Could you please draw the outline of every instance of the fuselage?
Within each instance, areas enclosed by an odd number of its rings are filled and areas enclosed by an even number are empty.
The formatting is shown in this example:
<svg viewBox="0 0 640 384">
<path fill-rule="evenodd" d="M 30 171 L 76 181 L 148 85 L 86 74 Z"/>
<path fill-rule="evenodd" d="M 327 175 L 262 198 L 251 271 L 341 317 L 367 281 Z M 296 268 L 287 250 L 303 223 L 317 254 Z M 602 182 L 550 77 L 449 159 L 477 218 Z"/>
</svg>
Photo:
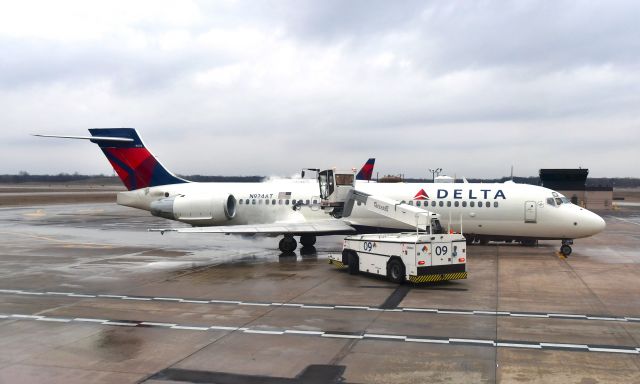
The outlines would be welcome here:
<svg viewBox="0 0 640 384">
<path fill-rule="evenodd" d="M 441 221 L 444 227 L 459 232 L 498 239 L 574 239 L 594 235 L 604 229 L 604 220 L 596 214 L 571 203 L 561 194 L 543 187 L 508 182 L 499 184 L 467 183 L 377 183 L 357 182 L 356 189 L 372 195 L 384 196 L 418 206 L 441 215 Z M 174 219 L 197 226 L 259 224 L 282 222 L 302 222 L 329 218 L 319 207 L 319 187 L 315 180 L 286 179 L 255 183 L 187 183 L 152 187 L 118 193 L 118 204 L 152 211 L 151 206 L 164 199 L 184 199 L 180 213 Z M 351 215 L 343 219 L 362 233 L 407 230 L 412 228 L 367 210 L 363 206 L 355 205 Z M 233 215 L 221 214 L 223 206 L 231 196 L 235 202 Z M 294 211 L 293 206 L 301 204 L 300 209 Z"/>
</svg>

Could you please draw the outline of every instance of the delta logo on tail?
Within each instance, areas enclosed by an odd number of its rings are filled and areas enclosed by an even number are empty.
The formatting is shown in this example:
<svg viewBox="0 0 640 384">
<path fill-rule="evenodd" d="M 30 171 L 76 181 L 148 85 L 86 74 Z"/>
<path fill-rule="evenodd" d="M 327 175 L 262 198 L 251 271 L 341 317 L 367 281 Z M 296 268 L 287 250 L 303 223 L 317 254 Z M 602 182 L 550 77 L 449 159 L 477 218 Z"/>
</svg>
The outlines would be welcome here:
<svg viewBox="0 0 640 384">
<path fill-rule="evenodd" d="M 356 175 L 356 180 L 364 180 L 369 181 L 371 180 L 375 162 L 375 158 L 371 158 L 367 160 L 367 161 Z"/>
<path fill-rule="evenodd" d="M 414 200 L 424 200 L 429 199 L 429 197 L 423 188 L 414 196 Z"/>
</svg>

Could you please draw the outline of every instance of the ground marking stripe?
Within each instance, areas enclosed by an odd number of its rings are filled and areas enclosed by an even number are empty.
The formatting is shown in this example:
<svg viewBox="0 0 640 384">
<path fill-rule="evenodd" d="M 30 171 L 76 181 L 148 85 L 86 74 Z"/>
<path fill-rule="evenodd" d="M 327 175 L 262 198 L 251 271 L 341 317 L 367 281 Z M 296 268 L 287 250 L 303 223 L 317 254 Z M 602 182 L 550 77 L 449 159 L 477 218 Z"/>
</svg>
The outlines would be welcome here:
<svg viewBox="0 0 640 384">
<path fill-rule="evenodd" d="M 423 308 L 403 307 L 392 309 L 385 309 L 377 307 L 350 305 L 333 305 L 294 303 L 264 302 L 248 302 L 236 300 L 200 299 L 192 299 L 173 297 L 154 297 L 122 295 L 48 291 L 44 292 L 7 289 L 0 289 L 0 294 L 65 296 L 76 298 L 92 298 L 115 299 L 138 301 L 162 301 L 180 303 L 207 304 L 223 304 L 267 307 L 271 306 L 310 309 L 357 310 L 374 311 L 428 313 L 446 315 L 487 316 L 502 316 L 528 318 L 542 318 L 599 321 L 640 322 L 640 317 L 622 317 L 604 316 L 584 314 L 520 312 L 477 310 L 438 308 Z"/>
<path fill-rule="evenodd" d="M 188 326 L 177 325 L 175 325 L 169 328 L 173 329 L 184 330 L 196 330 L 205 331 L 209 330 L 209 327 Z"/>
<path fill-rule="evenodd" d="M 208 331 L 239 331 L 246 334 L 285 335 L 293 335 L 351 339 L 383 340 L 394 342 L 433 343 L 434 344 L 459 344 L 474 345 L 478 347 L 498 347 L 536 349 L 558 349 L 579 352 L 612 353 L 619 353 L 640 355 L 640 347 L 615 346 L 562 343 L 536 342 L 459 338 L 445 338 L 429 336 L 416 336 L 368 333 L 361 334 L 355 333 L 339 333 L 323 331 L 313 331 L 282 329 L 267 330 L 259 328 L 219 326 L 206 326 L 186 325 L 158 322 L 111 320 L 92 318 L 65 318 L 20 314 L 0 314 L 0 318 L 8 318 L 18 321 L 39 321 L 58 322 L 66 324 L 89 322 L 97 325 L 135 327 L 156 327 L 169 330 Z"/>
<path fill-rule="evenodd" d="M 165 327 L 172 327 L 178 325 L 174 323 L 170 323 L 152 322 L 142 322 L 139 324 L 144 325 L 152 326 Z"/>
</svg>

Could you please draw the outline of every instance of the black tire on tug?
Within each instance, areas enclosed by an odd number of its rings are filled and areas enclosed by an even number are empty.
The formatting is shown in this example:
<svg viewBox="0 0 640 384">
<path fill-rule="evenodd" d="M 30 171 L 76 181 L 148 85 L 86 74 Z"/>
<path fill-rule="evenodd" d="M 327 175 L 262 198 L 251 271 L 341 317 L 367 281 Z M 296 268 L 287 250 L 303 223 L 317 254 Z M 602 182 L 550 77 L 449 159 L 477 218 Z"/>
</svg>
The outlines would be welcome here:
<svg viewBox="0 0 640 384">
<path fill-rule="evenodd" d="M 350 252 L 348 256 L 348 270 L 349 274 L 354 275 L 359 273 L 359 258 L 355 252 Z"/>
<path fill-rule="evenodd" d="M 560 248 L 560 252 L 565 256 L 569 256 L 572 252 L 572 250 L 571 246 L 567 245 L 568 244 L 563 244 Z"/>
<path fill-rule="evenodd" d="M 316 236 L 312 235 L 302 235 L 300 238 L 300 243 L 301 243 L 303 247 L 309 247 L 315 245 L 316 241 Z"/>
<path fill-rule="evenodd" d="M 396 259 L 392 259 L 388 264 L 387 269 L 387 275 L 390 281 L 399 284 L 405 282 L 405 266 L 400 260 Z"/>
</svg>

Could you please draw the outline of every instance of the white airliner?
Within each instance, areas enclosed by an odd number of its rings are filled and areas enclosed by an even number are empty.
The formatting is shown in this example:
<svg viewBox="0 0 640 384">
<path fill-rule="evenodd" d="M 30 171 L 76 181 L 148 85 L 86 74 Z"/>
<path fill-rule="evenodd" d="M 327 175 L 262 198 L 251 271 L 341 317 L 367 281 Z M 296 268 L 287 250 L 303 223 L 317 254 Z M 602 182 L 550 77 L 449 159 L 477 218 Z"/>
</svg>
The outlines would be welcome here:
<svg viewBox="0 0 640 384">
<path fill-rule="evenodd" d="M 356 205 L 349 217 L 339 219 L 331 218 L 320 209 L 319 187 L 317 180 L 289 179 L 252 183 L 213 183 L 189 182 L 167 171 L 146 148 L 135 129 L 129 128 L 95 128 L 89 130 L 92 136 L 37 135 L 36 136 L 87 139 L 99 145 L 128 190 L 117 194 L 117 204 L 149 211 L 153 215 L 190 224 L 193 228 L 179 228 L 178 232 L 196 233 L 263 234 L 274 236 L 284 236 L 279 245 L 281 252 L 292 252 L 298 246 L 294 236 L 299 236 L 302 246 L 313 246 L 318 235 L 357 233 L 396 232 L 414 228 L 389 219 Z M 573 204 L 563 195 L 543 187 L 510 182 L 485 184 L 481 183 L 371 183 L 359 181 L 356 185 L 358 190 L 373 195 L 384 196 L 440 214 L 443 226 L 459 232 L 463 230 L 468 240 L 484 242 L 490 240 L 520 241 L 526 245 L 541 239 L 562 240 L 561 252 L 568 255 L 574 239 L 595 235 L 605 228 L 605 221 L 596 214 Z M 365 166 L 370 177 L 373 166 L 371 159 Z"/>
</svg>

